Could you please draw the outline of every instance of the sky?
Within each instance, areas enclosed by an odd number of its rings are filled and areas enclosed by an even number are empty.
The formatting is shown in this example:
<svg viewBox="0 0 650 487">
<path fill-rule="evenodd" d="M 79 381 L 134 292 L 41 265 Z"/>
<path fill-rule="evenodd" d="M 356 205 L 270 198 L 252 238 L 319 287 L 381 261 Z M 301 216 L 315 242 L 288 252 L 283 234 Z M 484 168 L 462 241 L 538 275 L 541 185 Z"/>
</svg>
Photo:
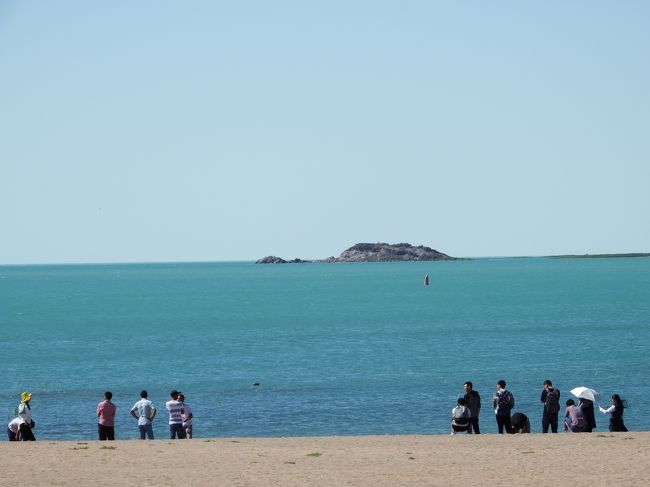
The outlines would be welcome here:
<svg viewBox="0 0 650 487">
<path fill-rule="evenodd" d="M 270 254 L 288 258 L 326 258 L 358 242 L 407 242 L 463 257 L 650 252 L 650 126 L 650 2 L 641 1 L 320 1 L 63 1 L 0 0 L 0 264 L 253 260 Z"/>
</svg>

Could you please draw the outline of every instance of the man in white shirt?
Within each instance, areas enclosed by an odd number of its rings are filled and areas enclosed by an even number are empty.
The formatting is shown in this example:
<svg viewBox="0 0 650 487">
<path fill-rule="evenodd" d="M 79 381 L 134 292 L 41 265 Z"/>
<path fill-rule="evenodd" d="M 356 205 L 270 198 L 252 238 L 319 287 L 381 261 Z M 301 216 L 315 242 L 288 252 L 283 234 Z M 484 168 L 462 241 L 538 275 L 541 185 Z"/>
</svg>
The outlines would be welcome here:
<svg viewBox="0 0 650 487">
<path fill-rule="evenodd" d="M 140 439 L 144 440 L 146 435 L 147 438 L 153 441 L 154 437 L 152 422 L 156 415 L 156 409 L 151 401 L 147 399 L 148 394 L 146 390 L 142 390 L 140 394 L 141 399 L 135 403 L 130 412 L 131 416 L 138 420 L 138 424 L 140 435 Z"/>
</svg>

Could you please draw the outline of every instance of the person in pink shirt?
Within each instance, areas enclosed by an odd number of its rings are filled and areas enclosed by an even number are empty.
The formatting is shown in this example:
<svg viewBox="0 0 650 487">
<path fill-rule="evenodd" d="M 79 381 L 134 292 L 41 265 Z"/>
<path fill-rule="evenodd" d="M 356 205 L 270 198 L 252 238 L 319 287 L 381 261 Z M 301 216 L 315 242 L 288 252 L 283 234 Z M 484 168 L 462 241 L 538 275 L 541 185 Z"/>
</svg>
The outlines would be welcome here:
<svg viewBox="0 0 650 487">
<path fill-rule="evenodd" d="M 108 391 L 104 393 L 104 401 L 98 404 L 97 410 L 98 422 L 98 428 L 99 440 L 115 440 L 114 429 L 114 421 L 116 410 L 116 406 L 111 402 L 112 396 L 112 392 Z"/>
</svg>

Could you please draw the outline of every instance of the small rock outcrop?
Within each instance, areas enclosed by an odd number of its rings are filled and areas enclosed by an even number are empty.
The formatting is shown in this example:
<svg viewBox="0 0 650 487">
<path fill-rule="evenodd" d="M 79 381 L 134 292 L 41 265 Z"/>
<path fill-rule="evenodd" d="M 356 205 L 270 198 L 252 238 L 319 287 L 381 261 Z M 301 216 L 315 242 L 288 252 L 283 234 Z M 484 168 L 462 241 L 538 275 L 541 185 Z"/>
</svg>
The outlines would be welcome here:
<svg viewBox="0 0 650 487">
<path fill-rule="evenodd" d="M 256 261 L 256 264 L 276 264 L 299 263 L 307 263 L 312 262 L 307 260 L 303 260 L 296 258 L 288 261 L 276 256 L 268 256 L 263 258 Z"/>
<path fill-rule="evenodd" d="M 287 263 L 287 261 L 279 257 L 273 256 L 267 256 L 265 257 L 257 260 L 255 264 L 283 264 Z"/>
</svg>

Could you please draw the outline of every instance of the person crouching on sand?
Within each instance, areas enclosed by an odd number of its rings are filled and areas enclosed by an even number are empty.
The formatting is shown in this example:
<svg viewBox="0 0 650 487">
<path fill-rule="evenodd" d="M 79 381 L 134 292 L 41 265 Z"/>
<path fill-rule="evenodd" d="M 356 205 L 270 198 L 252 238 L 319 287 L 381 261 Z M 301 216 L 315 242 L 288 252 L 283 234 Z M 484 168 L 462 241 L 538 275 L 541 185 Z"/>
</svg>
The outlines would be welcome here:
<svg viewBox="0 0 650 487">
<path fill-rule="evenodd" d="M 573 399 L 566 400 L 566 406 L 564 424 L 564 430 L 566 431 L 570 430 L 575 433 L 582 432 L 586 432 L 588 429 L 588 423 L 581 408 L 575 405 Z"/>
<path fill-rule="evenodd" d="M 20 425 L 22 424 L 22 420 L 20 417 L 16 417 L 9 422 L 7 426 L 7 433 L 9 441 L 20 441 Z"/>
<path fill-rule="evenodd" d="M 467 431 L 470 425 L 470 418 L 471 414 L 469 409 L 465 405 L 465 398 L 458 398 L 457 405 L 452 409 L 451 431 L 452 436 L 458 432 Z"/>
<path fill-rule="evenodd" d="M 511 416 L 511 427 L 509 433 L 513 434 L 524 433 L 530 433 L 530 423 L 529 419 L 525 414 L 521 412 L 517 412 Z"/>
</svg>

